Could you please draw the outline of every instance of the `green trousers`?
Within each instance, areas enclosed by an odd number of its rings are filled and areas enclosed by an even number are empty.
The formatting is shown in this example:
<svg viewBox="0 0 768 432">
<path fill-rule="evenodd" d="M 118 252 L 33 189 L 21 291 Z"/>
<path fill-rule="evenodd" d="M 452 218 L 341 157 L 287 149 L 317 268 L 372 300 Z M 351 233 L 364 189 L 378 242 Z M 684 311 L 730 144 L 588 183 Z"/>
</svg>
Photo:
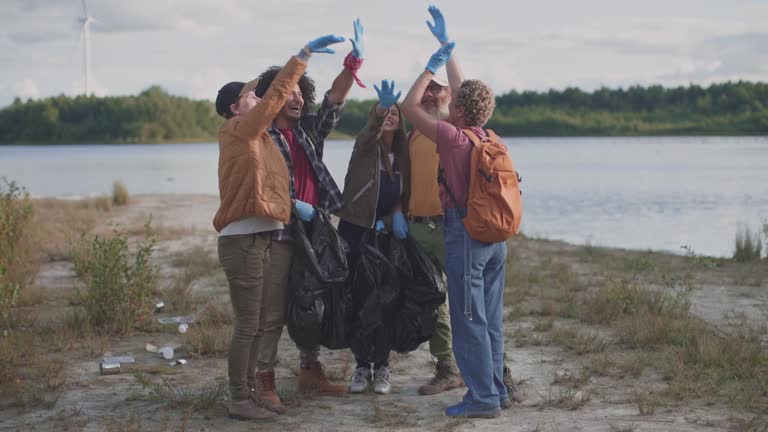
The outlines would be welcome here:
<svg viewBox="0 0 768 432">
<path fill-rule="evenodd" d="M 409 225 L 409 233 L 422 247 L 440 271 L 444 273 L 445 265 L 445 255 L 442 224 L 436 224 L 433 226 L 427 224 L 411 222 Z M 451 341 L 451 333 L 449 313 L 447 304 L 443 303 L 438 310 L 439 314 L 435 332 L 429 341 L 430 352 L 440 363 L 453 361 L 453 355 Z"/>
</svg>

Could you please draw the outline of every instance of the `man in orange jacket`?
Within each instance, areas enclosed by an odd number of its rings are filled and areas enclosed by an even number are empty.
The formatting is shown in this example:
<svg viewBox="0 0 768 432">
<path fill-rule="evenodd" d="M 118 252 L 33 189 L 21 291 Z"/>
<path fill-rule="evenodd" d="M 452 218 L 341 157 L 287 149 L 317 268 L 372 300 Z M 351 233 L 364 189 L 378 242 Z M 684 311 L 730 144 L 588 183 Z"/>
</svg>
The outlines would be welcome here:
<svg viewBox="0 0 768 432">
<path fill-rule="evenodd" d="M 229 416 L 250 420 L 267 420 L 286 412 L 275 391 L 274 371 L 265 367 L 273 364 L 285 316 L 284 287 L 271 282 L 271 261 L 278 259 L 271 254 L 272 232 L 283 229 L 283 223 L 289 222 L 293 204 L 290 192 L 291 180 L 287 166 L 267 130 L 283 107 L 304 71 L 312 53 L 333 52 L 328 46 L 346 40 L 340 36 L 329 35 L 311 41 L 295 56 L 289 60 L 260 99 L 253 91 L 259 83 L 258 79 L 247 83 L 231 82 L 219 89 L 216 101 L 216 112 L 227 120 L 219 130 L 219 177 L 220 205 L 212 223 L 219 233 L 218 244 L 219 259 L 227 278 L 235 317 L 235 325 L 228 356 L 228 369 L 230 396 Z"/>
</svg>

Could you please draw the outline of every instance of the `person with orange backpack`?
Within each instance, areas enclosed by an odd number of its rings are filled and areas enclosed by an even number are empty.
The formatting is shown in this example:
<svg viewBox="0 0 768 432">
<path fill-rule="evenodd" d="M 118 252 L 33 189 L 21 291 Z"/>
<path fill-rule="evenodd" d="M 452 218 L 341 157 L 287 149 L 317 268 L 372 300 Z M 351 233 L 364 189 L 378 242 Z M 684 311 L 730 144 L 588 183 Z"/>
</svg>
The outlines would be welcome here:
<svg viewBox="0 0 768 432">
<path fill-rule="evenodd" d="M 500 416 L 500 409 L 511 405 L 509 394 L 503 380 L 503 298 L 507 239 L 518 232 L 522 215 L 519 180 L 506 147 L 492 131 L 482 129 L 495 109 L 494 94 L 488 86 L 477 80 L 464 80 L 456 59 L 451 57 L 455 44 L 446 37 L 443 16 L 436 7 L 430 5 L 430 12 L 435 18 L 435 24 L 427 23 L 442 45 L 431 57 L 424 71 L 412 86 L 402 105 L 402 112 L 413 127 L 435 142 L 440 159 L 440 197 L 444 212 L 444 237 L 450 314 L 455 358 L 468 389 L 461 402 L 446 408 L 446 415 L 456 417 L 491 418 Z M 449 121 L 438 121 L 428 114 L 418 102 L 436 71 L 446 65 L 449 83 L 454 92 L 449 107 Z"/>
</svg>

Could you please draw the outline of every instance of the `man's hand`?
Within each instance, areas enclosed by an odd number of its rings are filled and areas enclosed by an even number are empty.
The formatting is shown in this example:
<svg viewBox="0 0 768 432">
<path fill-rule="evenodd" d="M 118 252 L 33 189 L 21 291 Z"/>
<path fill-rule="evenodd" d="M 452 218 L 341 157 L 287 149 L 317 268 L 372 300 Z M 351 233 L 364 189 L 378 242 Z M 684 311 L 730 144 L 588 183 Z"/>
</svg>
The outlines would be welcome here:
<svg viewBox="0 0 768 432">
<path fill-rule="evenodd" d="M 334 49 L 328 48 L 328 46 L 342 42 L 346 40 L 346 38 L 336 35 L 326 35 L 313 40 L 307 43 L 306 49 L 313 53 L 326 53 L 333 54 L 335 53 Z"/>
<path fill-rule="evenodd" d="M 382 80 L 382 85 L 381 89 L 374 84 L 374 88 L 378 95 L 379 105 L 385 110 L 387 110 L 398 101 L 403 91 L 399 91 L 396 95 L 394 94 L 395 86 L 394 81 L 387 82 L 386 80 Z"/>
<path fill-rule="evenodd" d="M 305 222 L 310 222 L 315 217 L 316 211 L 313 206 L 305 202 L 296 199 L 294 206 L 295 212 L 298 218 Z"/>
<path fill-rule="evenodd" d="M 353 47 L 352 54 L 355 57 L 359 59 L 363 59 L 364 51 L 364 45 L 363 36 L 364 30 L 359 18 L 354 21 L 354 38 L 350 39 Z"/>
<path fill-rule="evenodd" d="M 434 74 L 447 63 L 455 46 L 455 42 L 449 42 L 436 51 L 431 57 L 426 67 L 426 69 Z"/>
<path fill-rule="evenodd" d="M 429 5 L 428 10 L 434 20 L 434 26 L 428 19 L 426 22 L 429 29 L 432 33 L 438 40 L 442 44 L 447 43 L 449 39 L 447 33 L 444 16 L 443 15 L 439 8 L 434 5 Z"/>
</svg>

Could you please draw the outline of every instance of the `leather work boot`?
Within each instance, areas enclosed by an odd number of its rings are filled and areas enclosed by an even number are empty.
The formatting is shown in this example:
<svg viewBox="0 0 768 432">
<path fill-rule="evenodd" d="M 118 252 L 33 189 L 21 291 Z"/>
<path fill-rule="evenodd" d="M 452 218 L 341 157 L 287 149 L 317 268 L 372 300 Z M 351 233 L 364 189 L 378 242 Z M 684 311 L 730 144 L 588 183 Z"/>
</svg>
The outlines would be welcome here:
<svg viewBox="0 0 768 432">
<path fill-rule="evenodd" d="M 330 381 L 325 374 L 324 369 L 321 363 L 315 359 L 314 361 L 308 361 L 301 365 L 300 371 L 298 377 L 298 386 L 300 391 L 307 392 L 318 392 L 322 394 L 339 395 L 343 395 L 348 393 L 348 388 L 346 384 L 335 384 Z"/>
<path fill-rule="evenodd" d="M 273 412 L 279 414 L 283 414 L 287 411 L 286 407 L 282 404 L 276 390 L 274 369 L 269 371 L 256 372 L 255 377 L 255 382 L 253 388 L 253 395 L 256 403 Z"/>
<path fill-rule="evenodd" d="M 259 406 L 251 399 L 244 399 L 240 400 L 231 400 L 228 410 L 228 413 L 231 418 L 242 420 L 258 421 L 265 420 L 271 420 L 277 417 L 279 415 Z"/>
<path fill-rule="evenodd" d="M 421 386 L 418 391 L 422 395 L 431 395 L 443 392 L 447 390 L 464 386 L 464 381 L 454 361 L 448 361 L 438 362 L 435 376 L 429 383 Z"/>
</svg>

